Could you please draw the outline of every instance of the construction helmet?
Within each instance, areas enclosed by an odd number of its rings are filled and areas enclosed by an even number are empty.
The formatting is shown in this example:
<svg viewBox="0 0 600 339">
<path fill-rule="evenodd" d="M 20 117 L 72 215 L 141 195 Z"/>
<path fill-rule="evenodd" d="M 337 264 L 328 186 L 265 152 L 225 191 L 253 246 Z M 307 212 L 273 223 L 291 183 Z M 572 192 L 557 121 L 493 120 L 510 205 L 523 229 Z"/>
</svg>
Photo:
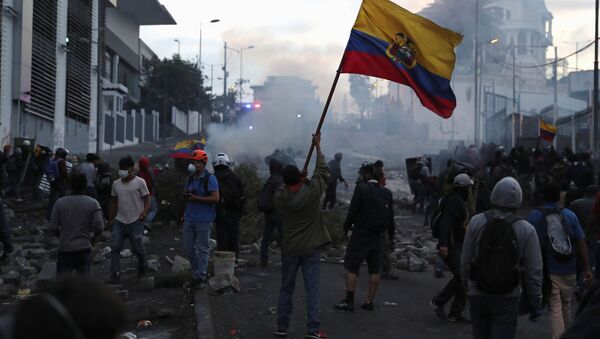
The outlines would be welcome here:
<svg viewBox="0 0 600 339">
<path fill-rule="evenodd" d="M 224 153 L 218 153 L 213 161 L 213 167 L 222 166 L 230 167 L 230 161 L 228 155 Z"/>
<path fill-rule="evenodd" d="M 206 164 L 208 161 L 208 157 L 205 151 L 201 150 L 193 150 L 190 156 L 190 160 L 202 161 Z"/>
</svg>

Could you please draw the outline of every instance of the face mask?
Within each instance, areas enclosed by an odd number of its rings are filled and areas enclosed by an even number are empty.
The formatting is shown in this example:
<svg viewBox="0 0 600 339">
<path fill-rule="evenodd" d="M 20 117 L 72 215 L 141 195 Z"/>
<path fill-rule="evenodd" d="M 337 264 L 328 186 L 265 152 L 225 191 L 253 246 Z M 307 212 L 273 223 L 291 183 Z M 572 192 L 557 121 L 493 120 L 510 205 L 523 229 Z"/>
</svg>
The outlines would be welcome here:
<svg viewBox="0 0 600 339">
<path fill-rule="evenodd" d="M 187 168 L 187 169 L 190 174 L 194 174 L 196 172 L 196 168 L 194 164 L 189 164 Z"/>
<path fill-rule="evenodd" d="M 118 173 L 119 177 L 123 179 L 127 178 L 129 175 L 129 170 L 119 170 Z"/>
</svg>

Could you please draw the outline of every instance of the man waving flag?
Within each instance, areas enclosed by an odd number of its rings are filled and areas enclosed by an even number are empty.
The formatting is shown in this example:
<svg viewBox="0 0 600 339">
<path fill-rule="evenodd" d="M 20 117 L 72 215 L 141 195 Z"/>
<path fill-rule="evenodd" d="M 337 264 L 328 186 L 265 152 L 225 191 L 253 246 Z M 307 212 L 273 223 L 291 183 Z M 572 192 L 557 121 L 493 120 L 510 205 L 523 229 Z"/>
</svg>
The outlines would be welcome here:
<svg viewBox="0 0 600 339">
<path fill-rule="evenodd" d="M 450 81 L 455 64 L 454 48 L 458 46 L 462 40 L 462 35 L 441 27 L 429 20 L 414 14 L 387 0 L 363 0 L 360 10 L 345 51 L 340 71 L 344 73 L 354 73 L 377 77 L 404 84 L 413 89 L 423 105 L 443 118 L 450 118 L 456 106 L 456 99 L 450 85 Z"/>
</svg>

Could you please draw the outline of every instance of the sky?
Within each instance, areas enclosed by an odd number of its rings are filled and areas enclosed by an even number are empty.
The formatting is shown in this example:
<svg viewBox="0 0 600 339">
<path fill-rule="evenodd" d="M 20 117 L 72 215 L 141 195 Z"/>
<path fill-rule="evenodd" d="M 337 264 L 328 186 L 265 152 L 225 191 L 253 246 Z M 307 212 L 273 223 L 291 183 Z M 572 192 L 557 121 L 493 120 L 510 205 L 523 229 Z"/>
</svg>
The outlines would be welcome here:
<svg viewBox="0 0 600 339">
<path fill-rule="evenodd" d="M 318 86 L 317 93 L 323 102 L 333 80 L 361 2 L 360 0 L 228 0 L 210 1 L 188 0 L 158 0 L 169 10 L 178 25 L 168 26 L 149 26 L 141 28 L 141 38 L 161 57 L 169 57 L 178 52 L 177 38 L 181 43 L 181 55 L 183 59 L 197 61 L 199 52 L 200 28 L 202 22 L 202 61 L 205 65 L 204 72 L 210 77 L 211 69 L 209 65 L 213 64 L 213 85 L 215 94 L 223 93 L 222 71 L 224 41 L 233 48 L 238 49 L 251 46 L 255 48 L 243 51 L 243 77 L 251 82 L 244 87 L 249 99 L 251 91 L 249 86 L 262 84 L 268 75 L 297 75 L 310 80 Z M 546 5 L 554 17 L 553 25 L 554 41 L 558 47 L 559 57 L 568 55 L 575 51 L 576 44 L 593 41 L 594 2 L 587 0 L 546 0 Z M 229 74 L 228 87 L 240 76 L 240 54 L 229 49 L 227 56 Z M 333 109 L 341 109 L 342 98 L 349 88 L 347 76 L 343 74 L 333 102 Z M 418 11 L 429 4 L 432 0 L 393 0 L 399 5 L 414 12 Z M 580 54 L 578 63 L 580 69 L 593 69 L 593 47 L 585 52 Z M 574 56 L 568 60 L 573 69 L 576 61 Z M 220 19 L 219 23 L 209 23 L 213 19 Z"/>
</svg>

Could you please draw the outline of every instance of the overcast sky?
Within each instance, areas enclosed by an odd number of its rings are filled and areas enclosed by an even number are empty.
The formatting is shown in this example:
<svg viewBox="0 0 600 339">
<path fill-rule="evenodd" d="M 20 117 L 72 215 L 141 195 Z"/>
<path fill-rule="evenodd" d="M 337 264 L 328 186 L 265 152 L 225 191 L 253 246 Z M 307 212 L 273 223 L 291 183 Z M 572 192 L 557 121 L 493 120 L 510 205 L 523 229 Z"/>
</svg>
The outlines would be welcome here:
<svg viewBox="0 0 600 339">
<path fill-rule="evenodd" d="M 298 75 L 311 80 L 318 86 L 318 93 L 323 101 L 330 87 L 360 5 L 361 0 L 226 0 L 210 1 L 188 0 L 161 0 L 177 22 L 177 26 L 154 26 L 142 28 L 141 37 L 160 57 L 168 57 L 176 53 L 178 47 L 174 39 L 181 40 L 181 54 L 184 59 L 197 61 L 199 48 L 200 22 L 203 22 L 202 62 L 208 64 L 214 64 L 214 83 L 215 93 L 222 94 L 223 88 L 221 68 L 223 63 L 223 41 L 227 41 L 228 45 L 237 49 L 252 45 L 257 47 L 243 52 L 243 77 L 250 80 L 251 85 L 262 84 L 267 75 Z M 575 41 L 589 41 L 593 40 L 594 2 L 587 0 L 546 0 L 547 6 L 554 16 L 553 26 L 554 40 L 559 49 L 559 56 L 570 54 L 575 50 Z M 232 78 L 239 78 L 240 56 L 231 50 L 228 54 L 228 67 Z M 432 1 L 428 0 L 393 0 L 398 4 L 412 11 L 418 11 Z M 579 68 L 593 69 L 593 49 L 591 48 L 579 57 Z M 334 103 L 339 103 L 348 87 L 347 77 L 343 75 Z M 575 57 L 569 59 L 570 67 L 575 67 Z M 220 19 L 220 23 L 208 23 L 212 19 Z M 210 65 L 204 70 L 210 77 Z M 250 92 L 248 84 L 245 91 Z"/>
</svg>

